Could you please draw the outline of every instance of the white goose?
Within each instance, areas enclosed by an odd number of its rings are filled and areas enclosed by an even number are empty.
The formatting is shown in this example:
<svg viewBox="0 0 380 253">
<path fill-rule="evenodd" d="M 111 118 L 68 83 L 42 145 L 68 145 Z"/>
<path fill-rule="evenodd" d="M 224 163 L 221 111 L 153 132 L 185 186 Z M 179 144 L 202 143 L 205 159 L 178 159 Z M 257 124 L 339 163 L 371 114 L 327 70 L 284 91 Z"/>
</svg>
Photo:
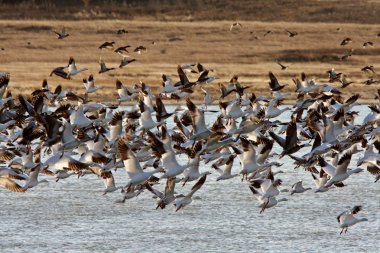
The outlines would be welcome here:
<svg viewBox="0 0 380 253">
<path fill-rule="evenodd" d="M 158 168 L 152 171 L 147 172 L 143 171 L 140 164 L 132 150 L 128 147 L 124 140 L 120 139 L 119 138 L 118 145 L 118 150 L 121 157 L 124 163 L 125 169 L 130 179 L 126 186 L 127 188 L 132 186 L 136 186 L 140 184 L 144 184 L 152 175 L 159 172 L 163 172 L 163 168 Z"/>
<path fill-rule="evenodd" d="M 135 197 L 136 197 L 142 193 L 144 189 L 141 187 L 140 187 L 130 186 L 132 187 L 124 188 L 121 191 L 122 196 L 123 194 L 123 198 L 119 200 L 118 200 L 115 202 L 119 204 L 126 203 L 124 202 L 128 199 L 131 199 Z"/>
<path fill-rule="evenodd" d="M 279 202 L 288 201 L 288 199 L 286 198 L 277 199 L 276 197 L 264 198 L 263 199 L 263 194 L 253 187 L 251 186 L 250 185 L 250 189 L 253 194 L 260 203 L 259 206 L 261 209 L 260 214 L 264 212 L 267 209 L 276 206 Z"/>
<path fill-rule="evenodd" d="M 140 118 L 139 119 L 140 127 L 145 130 L 149 130 L 155 127 L 163 124 L 165 122 L 154 122 L 153 118 L 152 117 L 152 112 L 146 104 L 141 100 L 139 102 L 139 106 L 141 114 Z"/>
<path fill-rule="evenodd" d="M 200 156 L 199 156 L 202 151 L 202 142 L 200 141 L 195 144 L 195 145 L 189 156 L 190 158 L 189 164 L 193 164 L 186 168 L 186 169 L 183 174 L 185 176 L 181 180 L 183 183 L 182 187 L 183 186 L 188 182 L 194 181 L 206 174 L 208 175 L 212 173 L 207 171 L 202 173 L 201 174 L 199 170 Z"/>
<path fill-rule="evenodd" d="M 74 58 L 72 57 L 71 56 L 69 60 L 68 69 L 67 78 L 71 78 L 70 77 L 78 74 L 84 71 L 89 70 L 87 68 L 77 69 Z"/>
<path fill-rule="evenodd" d="M 131 90 L 124 86 L 120 80 L 116 80 L 116 86 L 118 97 L 119 105 L 121 102 L 125 102 L 135 100 L 133 99 L 137 98 L 138 94 L 135 90 Z"/>
<path fill-rule="evenodd" d="M 328 176 L 323 169 L 322 170 L 321 168 L 318 179 L 312 172 L 312 176 L 315 184 L 317 188 L 316 187 L 315 193 L 321 192 L 325 192 L 331 189 L 325 186 L 328 180 Z"/>
<path fill-rule="evenodd" d="M 240 138 L 243 147 L 243 151 L 241 163 L 242 165 L 242 169 L 239 174 L 242 174 L 244 179 L 244 176 L 248 177 L 248 174 L 259 171 L 262 169 L 265 169 L 273 165 L 278 165 L 278 163 L 274 162 L 259 164 L 257 162 L 257 158 L 255 149 L 253 145 L 248 140 L 244 138 Z M 238 156 L 239 157 L 242 155 Z"/>
<path fill-rule="evenodd" d="M 74 126 L 81 128 L 85 127 L 91 124 L 92 122 L 90 119 L 85 116 L 84 111 L 84 107 L 82 103 L 78 102 L 78 106 L 76 110 L 71 113 L 70 118 L 70 123 Z"/>
<path fill-rule="evenodd" d="M 39 164 L 30 170 L 29 178 L 26 181 L 25 185 L 22 187 L 26 190 L 30 188 L 32 188 L 36 186 L 41 183 L 48 183 L 48 181 L 44 179 L 39 181 L 38 178 L 39 172 L 40 174 L 40 169 L 41 165 Z"/>
<path fill-rule="evenodd" d="M 100 89 L 100 87 L 96 87 L 95 85 L 95 81 L 94 80 L 93 75 L 90 75 L 88 79 L 83 79 L 83 83 L 85 87 L 85 92 L 86 94 L 93 93 Z"/>
<path fill-rule="evenodd" d="M 341 235 L 344 231 L 346 233 L 349 227 L 350 227 L 356 224 L 364 221 L 368 221 L 368 219 L 366 218 L 357 218 L 353 216 L 362 210 L 362 206 L 354 206 L 353 208 L 347 211 L 342 212 L 337 218 L 338 221 L 342 229 L 340 233 Z"/>
<path fill-rule="evenodd" d="M 349 153 L 347 153 L 339 160 L 338 165 L 336 168 L 324 161 L 323 157 L 318 157 L 318 161 L 323 170 L 330 176 L 330 178 L 326 183 L 325 187 L 329 187 L 333 185 L 341 184 L 345 180 L 351 175 L 355 173 L 359 173 L 363 171 L 362 169 L 347 170 L 349 164 L 351 160 L 351 156 L 353 156 Z"/>
<path fill-rule="evenodd" d="M 233 165 L 233 160 L 234 162 L 235 155 L 230 155 L 226 163 L 225 163 L 223 171 L 222 172 L 216 164 L 214 164 L 211 166 L 217 170 L 217 171 L 221 171 L 221 175 L 218 177 L 217 177 L 216 181 L 225 180 L 227 180 L 235 177 L 239 175 L 237 174 L 233 174 L 231 173 Z"/>
<path fill-rule="evenodd" d="M 176 200 L 174 204 L 176 208 L 176 212 L 188 205 L 192 202 L 194 193 L 200 189 L 205 182 L 206 180 L 207 174 L 203 175 L 192 188 L 190 192 L 182 198 Z"/>
<path fill-rule="evenodd" d="M 292 185 L 292 188 L 290 192 L 290 195 L 292 195 L 296 193 L 302 193 L 308 190 L 311 190 L 311 188 L 304 188 L 302 184 L 302 180 L 299 181 Z"/>
</svg>

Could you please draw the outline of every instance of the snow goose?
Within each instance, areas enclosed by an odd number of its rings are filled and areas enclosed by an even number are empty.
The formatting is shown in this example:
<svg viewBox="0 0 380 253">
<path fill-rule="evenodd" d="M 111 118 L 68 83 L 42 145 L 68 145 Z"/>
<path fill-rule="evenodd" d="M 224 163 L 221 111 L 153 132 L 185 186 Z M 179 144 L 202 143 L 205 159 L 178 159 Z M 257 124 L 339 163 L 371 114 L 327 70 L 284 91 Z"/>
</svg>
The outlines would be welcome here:
<svg viewBox="0 0 380 253">
<path fill-rule="evenodd" d="M 116 86 L 118 98 L 119 104 L 122 102 L 125 102 L 134 100 L 138 95 L 138 93 L 130 90 L 126 87 L 124 87 L 124 86 L 120 80 L 116 80 Z"/>
<path fill-rule="evenodd" d="M 311 188 L 304 188 L 302 184 L 302 180 L 299 181 L 292 185 L 292 190 L 291 188 L 290 194 L 292 195 L 296 193 L 302 193 L 308 190 L 311 190 Z"/>
<path fill-rule="evenodd" d="M 281 109 L 278 108 L 278 107 L 283 101 L 282 99 L 278 99 L 274 98 L 276 99 L 272 99 L 268 106 L 265 110 L 265 117 L 266 119 L 270 119 L 275 118 L 282 114 L 282 113 L 286 111 L 291 110 L 291 108 L 289 107 L 285 107 Z"/>
<path fill-rule="evenodd" d="M 262 199 L 266 199 L 269 200 L 269 198 L 275 197 L 280 194 L 278 187 L 282 184 L 282 180 L 280 179 L 274 179 L 274 176 L 271 170 L 269 170 L 266 179 L 255 179 L 250 181 L 252 187 L 261 189 L 262 195 Z"/>
<path fill-rule="evenodd" d="M 74 58 L 72 57 L 70 57 L 68 67 L 67 79 L 68 78 L 72 76 L 76 75 L 84 71 L 88 70 L 87 68 L 77 69 Z"/>
<path fill-rule="evenodd" d="M 116 203 L 122 204 L 123 202 L 124 204 L 127 199 L 131 199 L 135 197 L 136 197 L 143 192 L 144 188 L 140 186 L 136 187 L 135 186 L 131 186 L 127 188 L 123 188 L 121 191 L 122 196 L 123 194 L 123 198 L 119 200 L 116 201 Z"/>
<path fill-rule="evenodd" d="M 174 204 L 176 208 L 176 212 L 190 204 L 192 202 L 194 193 L 200 189 L 205 182 L 207 177 L 207 174 L 205 174 L 198 180 L 196 184 L 192 187 L 190 192 L 182 198 L 176 200 Z"/>
<path fill-rule="evenodd" d="M 77 174 L 73 172 L 69 172 L 65 169 L 61 169 L 63 170 L 57 170 L 55 173 L 56 182 L 57 182 L 62 179 L 65 179 L 71 176 Z"/>
<path fill-rule="evenodd" d="M 281 67 L 281 70 L 285 70 L 289 68 L 289 67 L 282 64 L 277 60 L 276 59 L 276 63 Z"/>
<path fill-rule="evenodd" d="M 202 92 L 204 98 L 203 103 L 205 106 L 206 110 L 207 110 L 207 106 L 212 104 L 215 101 L 211 96 L 205 89 L 201 88 Z"/>
<path fill-rule="evenodd" d="M 239 22 L 233 22 L 235 23 L 231 24 L 230 29 L 231 32 L 233 29 L 241 29 L 242 27 L 241 23 Z"/>
<path fill-rule="evenodd" d="M 36 186 L 41 183 L 48 183 L 48 181 L 46 180 L 38 180 L 38 176 L 40 172 L 40 169 L 41 165 L 39 164 L 37 164 L 34 168 L 30 169 L 30 173 L 29 177 L 26 181 L 25 185 L 22 187 L 26 190 L 30 188 L 32 188 Z"/>
<path fill-rule="evenodd" d="M 256 172 L 262 169 L 265 169 L 273 165 L 274 165 L 278 166 L 279 164 L 275 162 L 266 163 L 260 164 L 257 163 L 257 157 L 255 149 L 252 143 L 248 140 L 244 138 L 240 138 L 243 148 L 242 160 L 241 161 L 242 165 L 242 169 L 239 174 L 243 174 L 243 178 L 248 176 L 248 174 Z"/>
<path fill-rule="evenodd" d="M 70 123 L 74 126 L 78 128 L 82 128 L 87 126 L 91 124 L 92 122 L 90 119 L 85 116 L 84 111 L 84 106 L 82 103 L 78 102 L 78 106 L 77 109 L 70 114 Z"/>
<path fill-rule="evenodd" d="M 120 55 L 124 57 L 128 57 L 128 55 L 125 55 L 130 52 L 126 49 L 132 46 L 128 45 L 126 46 L 118 47 L 118 48 L 114 50 L 114 52 L 119 54 Z"/>
<path fill-rule="evenodd" d="M 119 139 L 118 144 L 118 150 L 125 167 L 125 169 L 130 179 L 126 186 L 127 188 L 132 186 L 136 186 L 140 184 L 144 184 L 153 174 L 164 171 L 160 168 L 147 172 L 143 171 L 140 164 L 132 150 L 130 149 L 123 139 Z"/>
<path fill-rule="evenodd" d="M 163 209 L 169 204 L 173 202 L 176 198 L 174 194 L 174 190 L 176 181 L 176 178 L 174 177 L 169 177 L 171 178 L 167 178 L 166 184 L 164 192 L 161 192 L 155 189 L 154 190 L 150 184 L 145 185 L 147 186 L 145 187 L 156 196 L 160 199 L 159 200 L 157 203 L 156 209 L 160 208 Z"/>
<path fill-rule="evenodd" d="M 100 88 L 95 86 L 95 84 L 94 80 L 93 75 L 90 75 L 88 79 L 83 79 L 83 83 L 85 87 L 85 93 L 90 94 L 88 93 L 93 93 L 100 89 Z"/>
<path fill-rule="evenodd" d="M 368 219 L 366 218 L 356 218 L 354 215 L 358 213 L 362 210 L 362 206 L 354 206 L 353 208 L 347 211 L 342 212 L 337 218 L 338 221 L 340 225 L 340 228 L 342 228 L 340 235 L 344 232 L 346 233 L 349 227 L 350 227 L 356 224 L 364 221 L 368 221 Z"/>
<path fill-rule="evenodd" d="M 153 128 L 163 124 L 165 122 L 154 122 L 153 118 L 152 117 L 152 112 L 146 104 L 141 100 L 139 100 L 139 107 L 141 115 L 140 114 L 139 121 L 140 125 L 139 128 L 145 130 L 149 130 Z"/>
<path fill-rule="evenodd" d="M 279 202 L 288 201 L 288 199 L 286 198 L 277 199 L 276 197 L 271 197 L 268 199 L 261 197 L 263 196 L 261 192 L 256 189 L 252 186 L 249 187 L 253 194 L 260 203 L 259 206 L 261 209 L 260 214 L 264 212 L 267 209 L 276 206 Z"/>
<path fill-rule="evenodd" d="M 194 140 L 206 138 L 211 134 L 211 132 L 207 127 L 205 122 L 204 111 L 198 108 L 197 107 L 189 98 L 188 99 L 187 97 L 186 104 L 189 110 L 192 120 L 192 124 L 194 132 L 193 133 L 190 137 L 190 140 Z"/>
<path fill-rule="evenodd" d="M 315 184 L 317 188 L 316 187 L 315 193 L 321 192 L 325 192 L 331 189 L 325 186 L 328 180 L 328 174 L 321 168 L 320 172 L 319 173 L 319 177 L 315 176 L 312 172 L 311 174 L 313 178 Z"/>
<path fill-rule="evenodd" d="M 208 175 L 212 173 L 207 171 L 205 172 L 200 173 L 199 168 L 200 158 L 200 154 L 202 151 L 202 141 L 198 141 L 190 152 L 189 157 L 190 159 L 189 164 L 192 164 L 183 172 L 184 178 L 180 179 L 183 183 L 182 187 L 183 186 L 188 182 L 194 181 L 206 174 Z"/>
<path fill-rule="evenodd" d="M 233 174 L 231 173 L 233 165 L 233 160 L 234 162 L 235 155 L 230 155 L 226 163 L 225 163 L 223 171 L 215 164 L 212 165 L 213 168 L 222 173 L 221 174 L 221 175 L 217 177 L 216 181 L 225 180 L 227 180 L 235 177 L 239 175 L 237 174 Z"/>
</svg>

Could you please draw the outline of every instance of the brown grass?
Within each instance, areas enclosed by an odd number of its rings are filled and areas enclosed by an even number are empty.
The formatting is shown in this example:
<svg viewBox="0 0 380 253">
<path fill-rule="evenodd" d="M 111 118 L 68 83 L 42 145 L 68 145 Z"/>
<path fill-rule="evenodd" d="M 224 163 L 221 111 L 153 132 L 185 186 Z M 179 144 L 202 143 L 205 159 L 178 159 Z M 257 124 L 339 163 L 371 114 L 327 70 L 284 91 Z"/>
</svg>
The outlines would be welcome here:
<svg viewBox="0 0 380 253">
<path fill-rule="evenodd" d="M 161 83 L 161 73 L 169 74 L 176 81 L 176 65 L 185 63 L 200 62 L 215 71 L 211 73 L 220 79 L 204 87 L 216 94 L 219 83 L 226 83 L 234 74 L 238 75 L 242 84 L 251 86 L 250 90 L 264 95 L 269 95 L 267 71 L 273 71 L 281 82 L 291 84 L 287 91 L 293 91 L 292 78 L 299 76 L 302 71 L 321 82 L 327 82 L 327 71 L 333 67 L 338 71 L 344 73 L 356 83 L 348 87 L 348 92 L 360 92 L 365 99 L 371 99 L 378 86 L 365 86 L 362 82 L 369 77 L 359 70 L 366 65 L 372 65 L 380 69 L 380 39 L 375 37 L 380 30 L 377 25 L 272 22 L 259 22 L 245 21 L 241 30 L 229 30 L 231 22 L 227 21 L 211 22 L 175 22 L 104 20 L 91 21 L 18 21 L 2 20 L 0 24 L 2 35 L 0 55 L 0 71 L 7 71 L 11 73 L 10 89 L 14 93 L 27 94 L 40 85 L 45 77 L 52 88 L 59 84 L 78 93 L 84 93 L 82 79 L 91 74 L 95 75 L 96 84 L 104 88 L 95 95 L 91 94 L 91 98 L 111 101 L 115 99 L 115 81 L 118 77 L 126 86 L 142 81 L 155 87 L 155 92 L 159 91 Z M 149 51 L 140 55 L 131 52 L 130 56 L 138 60 L 125 68 L 99 75 L 99 57 L 103 58 L 109 67 L 118 67 L 121 57 L 111 51 L 99 50 L 98 46 L 106 41 L 115 41 L 117 46 L 131 45 L 133 47 L 144 45 Z M 54 67 L 66 65 L 70 56 L 74 56 L 78 67 L 86 67 L 90 70 L 73 78 L 73 80 L 65 80 L 55 76 L 49 77 L 50 72 Z M 71 35 L 63 40 L 58 40 L 52 30 L 60 30 L 63 25 Z M 354 54 L 347 62 L 339 60 L 345 51 L 351 48 L 355 49 Z M 281 71 L 274 59 L 279 59 L 286 65 L 290 65 L 289 70 Z M 342 39 L 350 36 L 354 42 L 344 47 L 339 45 Z M 284 29 L 299 32 L 298 36 L 289 39 Z M 363 49 L 362 44 L 366 41 L 374 41 L 375 47 Z M 117 36 L 116 31 L 122 28 L 129 30 L 127 34 Z M 265 37 L 262 36 L 268 29 L 273 33 Z M 198 88 L 193 96 L 200 98 Z M 342 28 L 341 32 L 336 31 L 337 26 Z M 196 79 L 193 74 L 190 79 Z"/>
</svg>

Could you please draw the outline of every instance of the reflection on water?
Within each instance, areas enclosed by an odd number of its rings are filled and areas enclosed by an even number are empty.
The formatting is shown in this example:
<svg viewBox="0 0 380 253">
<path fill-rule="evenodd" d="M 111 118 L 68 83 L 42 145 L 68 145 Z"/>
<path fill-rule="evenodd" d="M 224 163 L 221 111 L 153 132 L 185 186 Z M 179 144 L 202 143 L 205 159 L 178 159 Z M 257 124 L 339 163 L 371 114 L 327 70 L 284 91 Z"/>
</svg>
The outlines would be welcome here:
<svg viewBox="0 0 380 253">
<path fill-rule="evenodd" d="M 205 184 L 196 194 L 200 199 L 175 214 L 173 205 L 163 210 L 155 210 L 155 201 L 149 192 L 145 192 L 135 199 L 127 200 L 125 204 L 113 203 L 122 196 L 117 192 L 102 196 L 103 184 L 97 177 L 90 175 L 80 179 L 73 177 L 57 182 L 51 179 L 48 185 L 40 185 L 24 193 L 13 193 L 0 189 L 1 211 L 0 228 L 0 240 L 1 252 L 140 252 L 150 250 L 157 252 L 172 252 L 176 251 L 193 252 L 246 252 L 250 251 L 257 252 L 269 251 L 274 252 L 332 252 L 342 251 L 367 252 L 375 252 L 379 249 L 380 235 L 380 183 L 374 184 L 374 177 L 366 172 L 354 175 L 347 180 L 347 187 L 317 194 L 312 191 L 291 196 L 287 193 L 281 193 L 283 197 L 288 197 L 289 201 L 280 203 L 274 208 L 269 209 L 263 214 L 259 214 L 258 203 L 251 193 L 247 185 L 238 178 L 216 182 L 217 173 L 212 171 Z M 347 208 L 355 205 L 363 205 L 364 209 L 359 215 L 370 220 L 350 229 L 346 235 L 339 236 L 340 231 L 336 216 Z M 288 188 L 298 180 L 303 180 L 305 187 L 315 187 L 310 173 L 294 167 L 288 158 L 283 158 L 281 162 L 284 173 L 278 175 L 283 181 L 283 188 Z M 117 184 L 121 185 L 127 182 L 126 172 L 119 170 L 115 174 Z M 175 189 L 181 193 L 187 193 L 193 184 L 188 184 L 183 188 L 178 184 Z M 359 156 L 353 156 L 350 168 L 354 168 Z M 367 107 L 354 108 L 364 114 L 368 111 Z M 236 159 L 233 170 L 237 173 L 240 169 Z M 202 171 L 211 170 L 208 166 L 201 166 Z M 214 116 L 208 118 L 213 123 Z M 283 120 L 288 120 L 286 115 Z M 275 145 L 275 151 L 279 151 Z"/>
</svg>

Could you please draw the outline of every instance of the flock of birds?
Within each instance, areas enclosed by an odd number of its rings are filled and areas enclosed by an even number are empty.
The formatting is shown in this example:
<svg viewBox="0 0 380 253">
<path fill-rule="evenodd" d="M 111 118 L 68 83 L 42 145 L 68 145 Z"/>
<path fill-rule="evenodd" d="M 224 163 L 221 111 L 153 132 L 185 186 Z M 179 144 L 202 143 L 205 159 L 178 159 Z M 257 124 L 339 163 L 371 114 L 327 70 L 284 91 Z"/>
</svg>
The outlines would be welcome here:
<svg viewBox="0 0 380 253">
<path fill-rule="evenodd" d="M 38 180 L 41 173 L 57 182 L 75 176 L 79 182 L 94 174 L 105 183 L 104 194 L 120 191 L 122 196 L 118 203 L 123 203 L 142 194 L 151 194 L 157 200 L 156 209 L 174 204 L 176 212 L 191 204 L 197 191 L 205 185 L 209 174 L 220 173 L 216 180 L 232 180 L 238 176 L 259 202 L 260 214 L 286 200 L 282 195 L 286 193 L 301 194 L 312 189 L 303 187 L 302 181 L 295 182 L 290 190 L 282 189 L 281 170 L 276 169 L 284 165 L 279 162 L 285 155 L 292 159 L 296 168 L 303 168 L 315 183 L 315 193 L 325 194 L 332 189 L 345 191 L 345 180 L 360 173 L 372 173 L 376 183 L 380 178 L 380 106 L 370 105 L 370 112 L 359 125 L 355 120 L 361 112 L 352 110 L 360 96 L 356 94 L 345 98 L 342 90 L 348 86 L 343 74 L 333 70 L 328 71 L 329 84 L 322 84 L 308 78 L 305 73 L 294 80 L 297 97 L 294 106 L 280 106 L 288 94 L 282 91 L 288 84 L 283 84 L 269 71 L 269 86 L 272 96 L 257 96 L 239 83 L 237 75 L 226 84 L 219 84 L 220 92 L 217 99 L 206 90 L 216 78 L 210 75 L 212 71 L 200 63 L 179 65 L 177 69 L 179 79 L 176 83 L 167 75 L 162 75 L 162 90 L 154 95 L 151 87 L 144 83 L 125 86 L 120 80 L 116 80 L 117 104 L 107 104 L 90 101 L 89 96 L 99 90 L 92 75 L 84 79 L 84 97 L 58 86 L 53 91 L 45 79 L 41 88 L 34 91 L 27 97 L 20 95 L 15 99 L 9 89 L 10 73 L 0 72 L 0 187 L 13 192 L 25 192 L 49 180 Z M 354 217 L 363 207 L 355 206 L 337 216 L 342 235 L 351 226 L 368 219 Z M 88 69 L 78 69 L 72 56 L 67 66 L 56 68 L 50 73 L 69 80 Z M 189 98 L 195 89 L 201 89 L 204 95 L 204 102 L 197 105 Z M 182 102 L 171 113 L 166 110 L 164 101 L 172 99 Z M 128 176 L 126 182 L 115 182 L 114 174 L 120 172 L 123 168 Z M 191 190 L 182 194 L 177 193 L 178 187 L 193 183 Z M 353 155 L 358 155 L 359 159 L 355 169 L 349 169 Z M 216 115 L 215 123 L 209 125 L 206 119 L 207 113 Z M 291 117 L 285 123 L 277 118 L 287 111 Z M 107 42 L 98 47 L 112 49 L 115 42 Z M 64 30 L 57 34 L 59 39 L 65 39 L 68 35 Z M 101 73 L 111 70 L 101 61 Z M 133 61 L 124 57 L 120 68 Z M 114 51 L 121 54 L 126 53 L 128 46 Z M 219 104 L 219 110 L 210 109 L 210 104 Z M 274 144 L 281 148 L 280 154 L 273 151 Z M 241 168 L 238 174 L 232 170 L 234 164 Z M 135 105 L 130 107 L 122 106 L 124 102 Z M 231 30 L 242 26 L 237 24 L 231 26 Z M 331 85 L 340 81 L 341 87 Z M 165 187 L 162 191 L 158 190 L 164 182 Z M 298 35 L 294 32 L 288 36 Z"/>
</svg>

